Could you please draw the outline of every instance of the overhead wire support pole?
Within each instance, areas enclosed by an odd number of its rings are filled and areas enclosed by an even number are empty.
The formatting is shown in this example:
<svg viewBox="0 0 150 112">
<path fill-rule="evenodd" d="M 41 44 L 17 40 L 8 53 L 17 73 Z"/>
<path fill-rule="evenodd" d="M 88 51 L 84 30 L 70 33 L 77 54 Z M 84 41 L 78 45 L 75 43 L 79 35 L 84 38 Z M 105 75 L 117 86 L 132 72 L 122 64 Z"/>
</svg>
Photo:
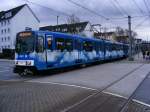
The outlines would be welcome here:
<svg viewBox="0 0 150 112">
<path fill-rule="evenodd" d="M 132 36 L 131 32 L 132 34 L 131 29 L 131 16 L 128 16 L 128 23 L 129 31 L 128 36 L 129 34 L 129 61 L 133 61 L 134 60 L 133 55 L 133 40 Z"/>
<path fill-rule="evenodd" d="M 59 21 L 59 16 L 57 16 L 57 26 Z"/>
</svg>

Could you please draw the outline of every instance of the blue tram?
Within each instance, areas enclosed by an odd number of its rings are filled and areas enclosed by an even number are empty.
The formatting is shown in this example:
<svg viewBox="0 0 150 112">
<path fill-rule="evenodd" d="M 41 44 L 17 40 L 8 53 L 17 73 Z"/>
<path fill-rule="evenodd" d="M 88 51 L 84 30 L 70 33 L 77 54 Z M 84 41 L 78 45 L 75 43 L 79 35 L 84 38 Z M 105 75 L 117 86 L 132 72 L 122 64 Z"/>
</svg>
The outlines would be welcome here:
<svg viewBox="0 0 150 112">
<path fill-rule="evenodd" d="M 14 71 L 22 75 L 24 75 L 28 73 L 34 73 L 37 71 L 52 69 L 57 68 L 67 67 L 77 65 L 92 63 L 98 61 L 106 61 L 113 60 L 125 57 L 129 56 L 128 55 L 128 45 L 120 43 L 114 42 L 98 39 L 91 38 L 87 38 L 76 35 L 67 34 L 55 32 L 43 31 L 25 31 L 17 33 L 16 42 L 15 63 L 15 66 Z"/>
</svg>

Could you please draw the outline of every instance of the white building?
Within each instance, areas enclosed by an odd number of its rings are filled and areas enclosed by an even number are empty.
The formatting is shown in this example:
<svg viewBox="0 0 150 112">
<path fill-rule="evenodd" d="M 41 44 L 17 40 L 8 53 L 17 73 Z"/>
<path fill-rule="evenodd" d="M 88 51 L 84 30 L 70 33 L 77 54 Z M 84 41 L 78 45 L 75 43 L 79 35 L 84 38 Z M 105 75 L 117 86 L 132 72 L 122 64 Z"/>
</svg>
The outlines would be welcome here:
<svg viewBox="0 0 150 112">
<path fill-rule="evenodd" d="M 75 34 L 87 37 L 93 38 L 94 34 L 92 29 L 90 28 L 92 28 L 90 23 L 86 21 L 85 22 L 81 22 L 69 24 L 63 24 L 52 26 L 46 26 L 40 27 L 40 30 L 49 31 L 59 32 L 66 33 Z"/>
<path fill-rule="evenodd" d="M 2 49 L 14 49 L 15 47 L 16 34 L 21 31 L 24 31 L 26 27 L 29 27 L 33 29 L 34 30 L 38 30 L 39 28 L 39 22 L 40 22 L 33 12 L 27 4 L 23 5 L 22 5 L 18 7 L 5 11 L 0 12 L 0 52 L 2 52 Z"/>
</svg>

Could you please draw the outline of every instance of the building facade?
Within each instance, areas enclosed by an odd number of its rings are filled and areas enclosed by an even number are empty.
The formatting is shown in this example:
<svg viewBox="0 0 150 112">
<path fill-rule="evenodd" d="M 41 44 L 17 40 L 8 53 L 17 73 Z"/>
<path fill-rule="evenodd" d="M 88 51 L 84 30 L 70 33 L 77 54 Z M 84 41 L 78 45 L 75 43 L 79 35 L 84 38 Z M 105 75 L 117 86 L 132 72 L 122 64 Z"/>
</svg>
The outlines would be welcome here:
<svg viewBox="0 0 150 112">
<path fill-rule="evenodd" d="M 68 24 L 63 24 L 52 26 L 46 26 L 40 27 L 40 30 L 47 31 L 59 32 L 64 33 L 75 34 L 87 37 L 91 37 L 91 39 L 94 35 L 93 36 L 93 31 L 91 29 L 91 24 L 88 22 L 80 22 L 76 23 Z"/>
<path fill-rule="evenodd" d="M 111 41 L 125 43 L 129 43 L 129 39 L 128 35 L 124 34 L 125 35 L 119 34 L 116 32 L 101 32 L 103 33 L 100 32 L 96 33 L 98 32 L 94 33 L 94 37 L 97 38 L 99 38 Z"/>
<path fill-rule="evenodd" d="M 27 4 L 23 4 L 25 5 L 22 5 L 18 7 L 5 11 L 0 12 L 0 53 L 2 53 L 3 49 L 15 49 L 15 46 L 16 34 L 21 31 L 24 31 L 26 27 L 29 27 L 33 29 L 34 30 L 38 30 L 39 28 L 39 22 L 40 22 L 33 12 Z"/>
</svg>

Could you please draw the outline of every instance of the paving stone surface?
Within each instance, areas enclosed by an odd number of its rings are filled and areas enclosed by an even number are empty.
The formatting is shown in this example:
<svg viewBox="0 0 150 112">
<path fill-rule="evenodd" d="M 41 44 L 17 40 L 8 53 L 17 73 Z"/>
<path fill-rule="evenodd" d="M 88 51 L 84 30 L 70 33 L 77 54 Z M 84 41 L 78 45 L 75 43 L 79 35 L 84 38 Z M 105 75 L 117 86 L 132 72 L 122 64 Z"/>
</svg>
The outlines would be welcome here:
<svg viewBox="0 0 150 112">
<path fill-rule="evenodd" d="M 97 91 L 85 90 L 87 89 L 75 88 L 66 86 L 54 85 L 47 84 L 29 83 L 18 83 L 16 84 L 8 85 L 4 85 L 0 86 L 0 112 L 59 112 L 70 106 L 91 95 Z"/>
</svg>

